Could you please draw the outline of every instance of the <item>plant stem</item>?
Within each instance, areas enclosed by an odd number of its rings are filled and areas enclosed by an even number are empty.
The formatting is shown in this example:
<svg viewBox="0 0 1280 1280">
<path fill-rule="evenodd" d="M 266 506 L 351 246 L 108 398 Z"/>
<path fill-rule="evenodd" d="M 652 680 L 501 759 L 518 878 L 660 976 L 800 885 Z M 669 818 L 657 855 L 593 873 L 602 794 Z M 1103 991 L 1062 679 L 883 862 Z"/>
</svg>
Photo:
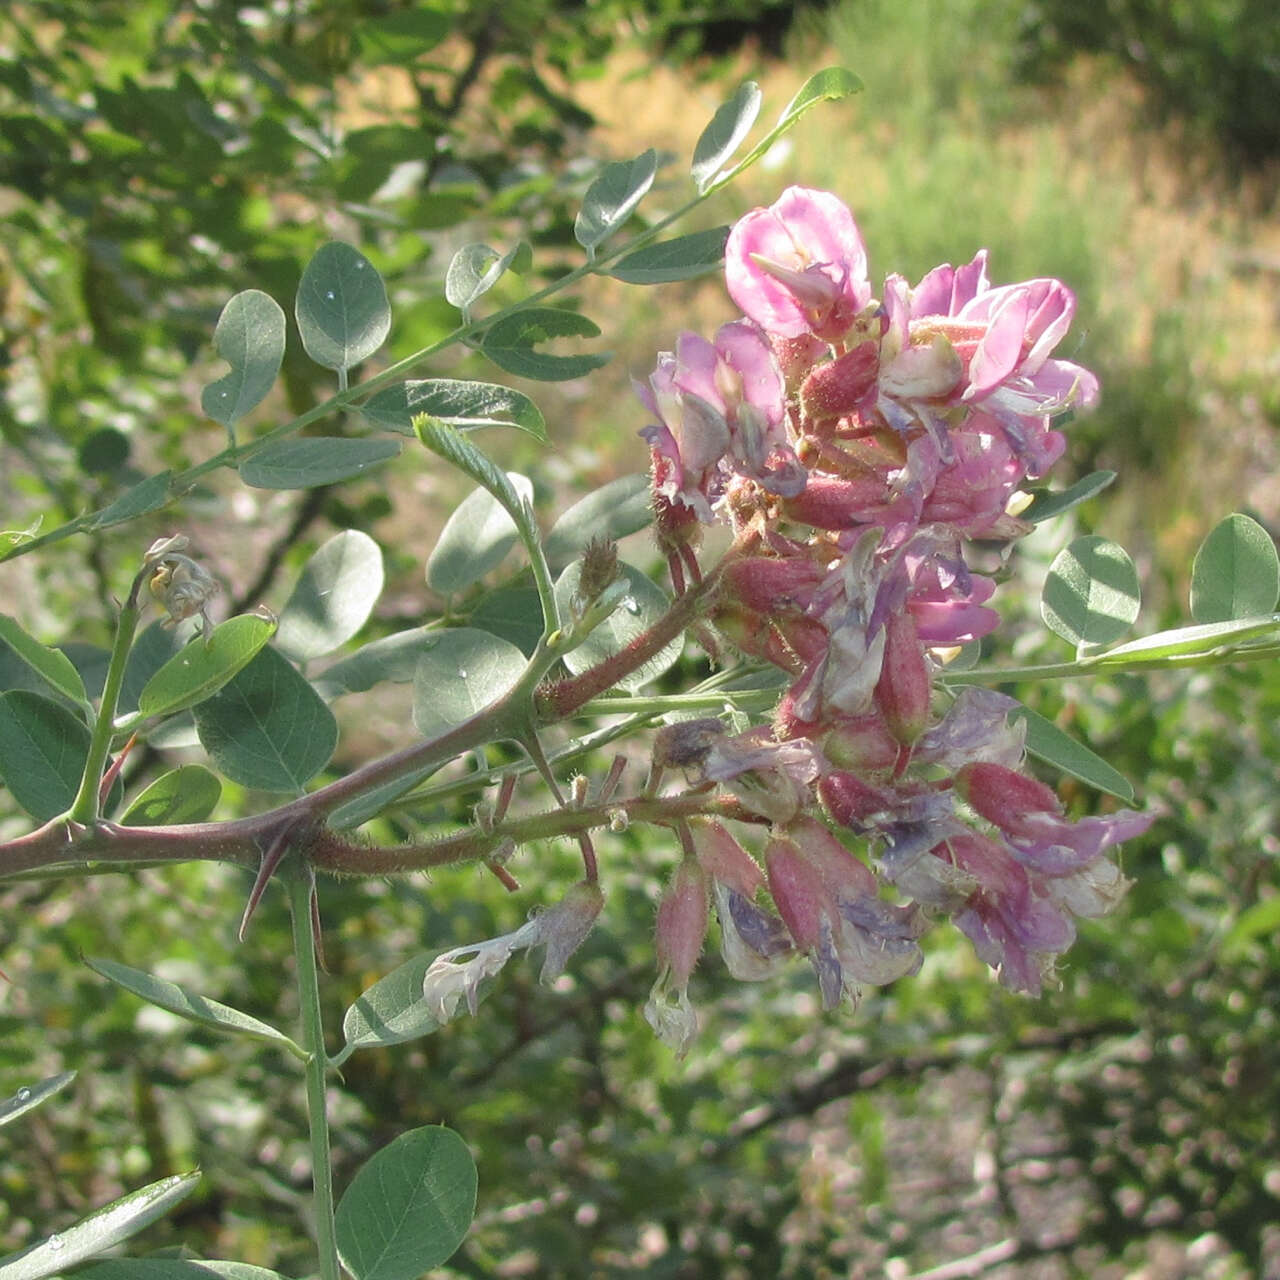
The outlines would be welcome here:
<svg viewBox="0 0 1280 1280">
<path fill-rule="evenodd" d="M 281 872 L 289 896 L 294 950 L 297 973 L 302 1044 L 308 1054 L 305 1071 L 308 1121 L 312 1164 L 314 1221 L 321 1280 L 342 1280 L 337 1250 L 329 1134 L 326 1103 L 326 1061 L 315 942 L 311 912 L 311 898 L 314 891 L 314 877 L 310 868 L 293 859 Z"/>
<path fill-rule="evenodd" d="M 145 567 L 135 578 L 131 592 L 120 612 L 99 707 L 80 784 L 68 816 L 74 822 L 89 826 L 98 820 L 100 812 L 100 786 L 111 742 L 115 732 L 114 719 L 127 664 L 140 615 L 137 596 L 146 571 Z"/>
</svg>

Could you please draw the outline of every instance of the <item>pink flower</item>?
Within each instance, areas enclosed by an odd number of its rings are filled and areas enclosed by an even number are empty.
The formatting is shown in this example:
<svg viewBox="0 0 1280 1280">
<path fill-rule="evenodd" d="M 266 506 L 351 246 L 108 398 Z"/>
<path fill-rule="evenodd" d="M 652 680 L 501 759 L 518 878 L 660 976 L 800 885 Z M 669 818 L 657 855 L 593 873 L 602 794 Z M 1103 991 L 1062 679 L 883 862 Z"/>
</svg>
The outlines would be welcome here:
<svg viewBox="0 0 1280 1280">
<path fill-rule="evenodd" d="M 729 293 L 741 310 L 772 336 L 790 340 L 810 334 L 830 343 L 842 340 L 871 299 L 865 247 L 849 209 L 832 193 L 790 186 L 771 207 L 752 210 L 733 226 L 726 247 L 726 282 Z"/>
<path fill-rule="evenodd" d="M 660 421 L 642 430 L 655 456 L 655 493 L 693 508 L 704 522 L 712 520 L 711 507 L 722 494 L 726 477 L 735 471 L 748 476 L 770 492 L 791 496 L 803 491 L 806 474 L 788 444 L 782 427 L 785 411 L 783 378 L 767 341 L 755 326 L 745 321 L 722 325 L 713 343 L 687 331 L 678 336 L 675 353 L 661 353 L 647 386 L 636 382 L 636 393 Z"/>
<path fill-rule="evenodd" d="M 659 1037 L 681 1057 L 687 1052 L 697 1032 L 697 1016 L 688 999 L 688 982 L 701 952 L 707 928 L 709 903 L 706 873 L 694 858 L 685 858 L 677 867 L 659 906 L 655 934 L 655 948 L 659 965 L 659 974 L 644 1009 L 645 1017 Z"/>
</svg>

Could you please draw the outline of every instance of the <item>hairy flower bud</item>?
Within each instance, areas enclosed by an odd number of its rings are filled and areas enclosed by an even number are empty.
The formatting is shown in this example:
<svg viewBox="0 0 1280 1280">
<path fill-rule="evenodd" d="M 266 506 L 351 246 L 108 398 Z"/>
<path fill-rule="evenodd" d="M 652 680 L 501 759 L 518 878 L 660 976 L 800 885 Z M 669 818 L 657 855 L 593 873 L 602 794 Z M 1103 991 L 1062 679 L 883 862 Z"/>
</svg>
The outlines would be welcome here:
<svg viewBox="0 0 1280 1280">
<path fill-rule="evenodd" d="M 667 971 L 674 985 L 686 986 L 702 950 L 707 929 L 709 905 L 707 875 L 695 860 L 686 858 L 677 866 L 658 909 L 655 933 L 655 949 L 660 966 Z"/>
<path fill-rule="evenodd" d="M 815 426 L 821 422 L 863 412 L 874 404 L 879 363 L 879 344 L 873 341 L 860 343 L 835 359 L 819 365 L 811 371 L 799 390 L 802 419 Z"/>
<path fill-rule="evenodd" d="M 893 734 L 900 742 L 910 745 L 921 735 L 928 721 L 931 687 L 931 675 L 911 613 L 890 614 L 885 623 L 886 640 L 880 675 L 875 692 L 875 701 Z"/>
</svg>

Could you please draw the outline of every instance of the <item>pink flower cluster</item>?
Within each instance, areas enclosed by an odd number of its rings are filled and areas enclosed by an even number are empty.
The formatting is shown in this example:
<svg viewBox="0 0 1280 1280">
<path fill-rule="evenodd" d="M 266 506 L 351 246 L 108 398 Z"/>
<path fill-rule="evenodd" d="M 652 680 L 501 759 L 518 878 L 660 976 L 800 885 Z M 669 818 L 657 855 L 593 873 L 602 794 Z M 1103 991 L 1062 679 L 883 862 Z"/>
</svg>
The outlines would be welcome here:
<svg viewBox="0 0 1280 1280">
<path fill-rule="evenodd" d="M 1071 822 L 1050 789 L 1023 773 L 1023 728 L 1007 723 L 1013 700 L 974 687 L 952 698 L 934 685 L 943 650 L 990 633 L 1000 618 L 988 604 L 995 587 L 965 560 L 965 539 L 1009 541 L 1027 532 L 1014 501 L 1025 481 L 1043 476 L 1065 448 L 1054 416 L 1093 405 L 1099 389 L 1091 372 L 1051 354 L 1071 326 L 1075 296 L 1057 279 L 992 287 L 984 251 L 963 267 L 938 266 L 914 286 L 892 274 L 874 299 L 861 235 L 848 209 L 832 194 L 792 187 L 773 206 L 749 212 L 732 230 L 726 247 L 726 287 L 745 317 L 721 328 L 712 342 L 685 332 L 638 393 L 656 419 L 643 433 L 651 446 L 657 526 L 678 590 L 700 573 L 694 548 L 701 525 L 727 522 L 735 539 L 722 565 L 712 618 L 719 632 L 745 653 L 775 664 L 791 678 L 771 728 L 735 736 L 704 722 L 680 756 L 771 824 L 762 867 L 721 824 L 695 824 L 658 916 L 659 979 L 646 1014 L 665 1039 L 683 1050 L 696 1027 L 686 990 L 714 904 L 727 966 L 739 977 L 760 978 L 791 950 L 811 958 L 826 1006 L 914 971 L 921 961 L 918 939 L 938 915 L 950 916 L 1009 988 L 1037 993 L 1074 935 L 1073 920 L 1109 911 L 1127 885 L 1106 850 L 1147 828 L 1151 816 L 1128 811 Z"/>
</svg>

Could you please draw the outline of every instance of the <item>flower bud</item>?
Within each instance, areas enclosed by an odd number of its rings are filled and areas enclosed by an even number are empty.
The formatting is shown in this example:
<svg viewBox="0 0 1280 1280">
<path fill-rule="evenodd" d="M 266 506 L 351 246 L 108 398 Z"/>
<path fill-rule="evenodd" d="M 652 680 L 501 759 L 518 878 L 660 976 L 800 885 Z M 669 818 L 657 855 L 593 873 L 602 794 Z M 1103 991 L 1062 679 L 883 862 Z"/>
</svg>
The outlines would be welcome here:
<svg viewBox="0 0 1280 1280">
<path fill-rule="evenodd" d="M 794 556 L 780 557 L 753 556 L 734 560 L 726 565 L 722 577 L 721 598 L 737 600 L 756 613 L 773 614 L 781 610 L 804 610 L 812 600 L 815 591 L 826 575 L 826 571 L 814 561 Z"/>
<path fill-rule="evenodd" d="M 879 344 L 875 342 L 862 342 L 835 359 L 815 367 L 805 380 L 800 391 L 801 410 L 804 420 L 815 424 L 861 412 L 874 402 L 879 362 Z"/>
<path fill-rule="evenodd" d="M 695 860 L 686 858 L 677 866 L 658 909 L 655 933 L 655 948 L 659 965 L 667 971 L 672 985 L 681 987 L 686 985 L 700 955 L 707 931 L 709 904 L 707 875 Z"/>
<path fill-rule="evenodd" d="M 770 894 L 799 949 L 808 951 L 817 946 L 822 936 L 824 921 L 829 923 L 837 914 L 821 874 L 792 841 L 784 838 L 774 838 L 764 852 Z"/>
<path fill-rule="evenodd" d="M 903 744 L 910 745 L 921 735 L 928 721 L 931 687 L 931 674 L 910 613 L 891 614 L 885 624 L 886 641 L 880 676 L 875 692 L 876 702 L 894 736 Z"/>
<path fill-rule="evenodd" d="M 765 881 L 764 875 L 755 860 L 728 830 L 719 822 L 709 820 L 690 823 L 690 831 L 698 863 L 711 878 L 723 883 L 746 898 L 753 898 Z"/>
<path fill-rule="evenodd" d="M 850 772 L 836 771 L 823 777 L 818 784 L 818 796 L 825 810 L 834 822 L 856 832 L 864 832 L 877 816 L 894 811 L 890 795 Z"/>
<path fill-rule="evenodd" d="M 973 763 L 961 767 L 956 776 L 956 790 L 979 814 L 1008 835 L 1035 838 L 1044 831 L 1044 815 L 1059 816 L 1063 810 L 1057 797 L 1050 787 L 1024 774 L 1000 765 L 991 763 Z"/>
<path fill-rule="evenodd" d="M 862 715 L 841 717 L 822 742 L 823 755 L 838 769 L 864 773 L 891 769 L 899 756 L 900 744 L 890 730 L 883 715 L 875 711 Z"/>
</svg>

